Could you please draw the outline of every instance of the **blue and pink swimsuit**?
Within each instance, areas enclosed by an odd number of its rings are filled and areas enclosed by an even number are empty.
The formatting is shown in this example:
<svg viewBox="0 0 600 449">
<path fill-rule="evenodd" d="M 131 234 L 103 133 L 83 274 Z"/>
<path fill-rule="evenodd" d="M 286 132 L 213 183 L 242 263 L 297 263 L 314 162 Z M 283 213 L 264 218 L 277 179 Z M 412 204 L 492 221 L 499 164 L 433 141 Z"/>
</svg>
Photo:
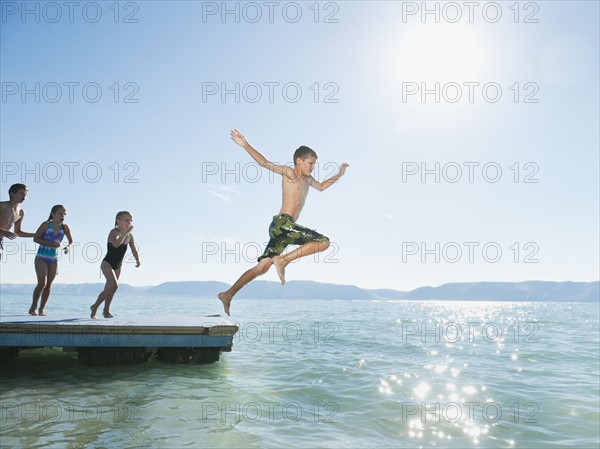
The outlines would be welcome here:
<svg viewBox="0 0 600 449">
<path fill-rule="evenodd" d="M 50 264 L 57 262 L 59 253 L 59 247 L 51 247 L 40 245 L 36 254 L 36 258 L 40 258 Z M 53 223 L 49 222 L 48 228 L 43 234 L 41 238 L 47 241 L 54 241 L 60 243 L 63 239 L 65 235 L 63 225 L 61 224 L 57 233 L 54 232 L 53 227 Z"/>
</svg>

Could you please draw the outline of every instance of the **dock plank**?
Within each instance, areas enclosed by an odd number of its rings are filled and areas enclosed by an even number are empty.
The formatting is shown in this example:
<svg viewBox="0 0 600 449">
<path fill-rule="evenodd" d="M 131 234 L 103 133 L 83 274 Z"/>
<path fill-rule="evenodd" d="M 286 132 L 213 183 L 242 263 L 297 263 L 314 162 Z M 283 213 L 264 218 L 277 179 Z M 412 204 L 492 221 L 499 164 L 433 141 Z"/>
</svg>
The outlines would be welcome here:
<svg viewBox="0 0 600 449">
<path fill-rule="evenodd" d="M 211 316 L 169 315 L 160 316 L 126 315 L 110 319 L 103 318 L 95 320 L 87 317 L 59 314 L 48 316 L 32 316 L 24 315 L 0 315 L 0 346 L 9 347 L 141 347 L 215 347 L 230 348 L 233 343 L 233 338 L 239 327 L 218 315 Z"/>
</svg>

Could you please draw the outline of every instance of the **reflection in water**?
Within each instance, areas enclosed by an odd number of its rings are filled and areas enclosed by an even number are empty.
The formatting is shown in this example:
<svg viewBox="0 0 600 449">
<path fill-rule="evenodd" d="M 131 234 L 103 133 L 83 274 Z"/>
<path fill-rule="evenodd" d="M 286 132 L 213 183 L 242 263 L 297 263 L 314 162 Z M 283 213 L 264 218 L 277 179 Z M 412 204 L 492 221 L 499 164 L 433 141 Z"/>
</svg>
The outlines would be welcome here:
<svg viewBox="0 0 600 449">
<path fill-rule="evenodd" d="M 76 357 L 56 350 L 25 351 L 14 363 L 2 368 L 2 445 L 8 447 L 50 447 L 54 444 L 75 447 L 180 447 L 202 445 L 208 447 L 433 447 L 474 448 L 551 446 L 559 440 L 564 446 L 591 447 L 598 443 L 598 304 L 359 301 L 239 301 L 238 308 L 243 326 L 251 323 L 264 329 L 282 329 L 288 321 L 302 331 L 302 338 L 289 340 L 268 331 L 259 336 L 242 333 L 220 362 L 205 366 L 165 365 L 154 360 L 140 366 L 85 367 L 78 364 Z M 174 313 L 189 309 L 190 298 L 131 299 L 121 302 L 122 314 L 138 312 L 142 300 L 148 313 Z M 55 306 L 78 311 L 89 299 L 63 298 Z M 21 310 L 23 298 L 2 297 L 2 310 Z M 323 329 L 336 328 L 335 335 L 315 339 L 314 329 Z M 41 411 L 34 420 L 32 411 Z"/>
</svg>

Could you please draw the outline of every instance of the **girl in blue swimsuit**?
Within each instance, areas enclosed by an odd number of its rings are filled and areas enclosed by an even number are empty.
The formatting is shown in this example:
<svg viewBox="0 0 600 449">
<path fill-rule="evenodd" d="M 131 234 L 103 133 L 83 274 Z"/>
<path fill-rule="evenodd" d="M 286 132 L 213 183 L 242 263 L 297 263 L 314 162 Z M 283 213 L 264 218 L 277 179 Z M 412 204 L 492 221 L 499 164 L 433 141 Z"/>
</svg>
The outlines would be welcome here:
<svg viewBox="0 0 600 449">
<path fill-rule="evenodd" d="M 37 278 L 37 285 L 34 290 L 33 295 L 32 304 L 29 310 L 29 315 L 36 315 L 46 316 L 44 309 L 49 297 L 52 283 L 57 273 L 59 249 L 63 238 L 66 236 L 69 243 L 63 250 L 65 254 L 68 253 L 73 241 L 69 227 L 64 222 L 67 212 L 65 207 L 61 205 L 55 205 L 51 210 L 50 216 L 47 221 L 41 224 L 34 236 L 34 242 L 38 243 L 39 247 L 34 262 Z M 37 315 L 35 311 L 41 294 L 41 302 Z"/>
<path fill-rule="evenodd" d="M 109 318 L 114 317 L 110 313 L 110 305 L 118 287 L 118 281 L 121 271 L 122 263 L 128 247 L 129 247 L 136 261 L 136 267 L 140 267 L 140 259 L 135 244 L 133 235 L 131 232 L 133 228 L 132 221 L 132 215 L 126 211 L 121 211 L 116 215 L 115 226 L 110 232 L 108 236 L 107 249 L 107 253 L 101 264 L 101 269 L 106 279 L 106 284 L 104 289 L 99 295 L 95 303 L 90 307 L 92 319 L 96 319 L 97 310 L 104 301 L 103 318 Z"/>
</svg>

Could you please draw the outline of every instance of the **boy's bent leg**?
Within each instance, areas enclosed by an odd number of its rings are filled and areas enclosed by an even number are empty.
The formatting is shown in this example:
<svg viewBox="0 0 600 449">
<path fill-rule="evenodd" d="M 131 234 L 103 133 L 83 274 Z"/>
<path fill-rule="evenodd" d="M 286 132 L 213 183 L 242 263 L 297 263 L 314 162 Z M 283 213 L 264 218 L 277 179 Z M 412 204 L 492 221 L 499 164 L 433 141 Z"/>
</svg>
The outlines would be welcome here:
<svg viewBox="0 0 600 449">
<path fill-rule="evenodd" d="M 314 241 L 306 243 L 287 254 L 280 256 L 276 256 L 272 259 L 275 266 L 282 285 L 285 285 L 285 269 L 288 264 L 297 259 L 319 252 L 326 250 L 330 244 L 328 240 L 321 242 Z"/>
<path fill-rule="evenodd" d="M 285 283 L 285 269 L 288 264 L 296 259 L 326 250 L 330 244 L 329 240 L 326 236 L 321 234 L 314 230 L 301 225 L 290 220 L 281 227 L 281 242 L 286 246 L 292 244 L 301 246 L 285 255 L 281 256 L 282 251 L 278 252 L 277 256 L 273 257 L 273 263 L 276 267 L 278 275 L 283 286 Z"/>
<path fill-rule="evenodd" d="M 273 262 L 270 258 L 264 258 L 256 266 L 243 273 L 240 277 L 227 291 L 219 293 L 218 297 L 223 303 L 225 313 L 230 317 L 230 305 L 234 295 L 246 285 L 257 277 L 267 272 Z"/>
</svg>

